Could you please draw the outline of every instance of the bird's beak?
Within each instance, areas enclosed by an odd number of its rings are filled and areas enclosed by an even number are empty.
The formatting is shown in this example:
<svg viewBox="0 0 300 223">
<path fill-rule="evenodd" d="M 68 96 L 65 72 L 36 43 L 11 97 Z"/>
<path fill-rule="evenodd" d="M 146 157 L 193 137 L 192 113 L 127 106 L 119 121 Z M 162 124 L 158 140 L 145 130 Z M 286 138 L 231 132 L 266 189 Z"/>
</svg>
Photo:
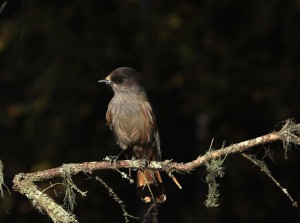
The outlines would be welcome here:
<svg viewBox="0 0 300 223">
<path fill-rule="evenodd" d="M 105 79 L 101 80 L 98 81 L 98 82 L 107 84 L 108 85 L 112 85 L 113 83 L 110 78 L 110 76 L 107 76 Z"/>
<path fill-rule="evenodd" d="M 106 85 L 111 85 L 114 83 L 112 81 L 108 80 L 104 80 L 106 79 L 102 80 L 100 80 L 97 82 L 108 84 Z"/>
</svg>

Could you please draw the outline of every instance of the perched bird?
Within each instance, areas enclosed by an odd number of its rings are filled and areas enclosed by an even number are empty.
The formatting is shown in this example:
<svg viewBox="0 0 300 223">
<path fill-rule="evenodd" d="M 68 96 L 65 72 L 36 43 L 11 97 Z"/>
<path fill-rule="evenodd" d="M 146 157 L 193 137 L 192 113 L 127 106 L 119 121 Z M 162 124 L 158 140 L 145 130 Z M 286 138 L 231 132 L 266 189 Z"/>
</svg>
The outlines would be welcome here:
<svg viewBox="0 0 300 223">
<path fill-rule="evenodd" d="M 123 150 L 127 159 L 144 159 L 150 161 L 161 161 L 161 152 L 159 134 L 156 122 L 156 119 L 142 83 L 142 78 L 140 73 L 133 69 L 128 67 L 120 67 L 111 72 L 105 79 L 99 81 L 107 84 L 111 86 L 114 92 L 114 95 L 109 104 L 106 116 L 106 122 L 114 134 L 117 145 Z M 166 196 L 161 176 L 159 171 L 145 170 L 137 170 L 137 187 L 140 198 L 147 203 L 153 201 L 153 197 L 155 198 L 155 202 L 159 202 L 161 203 L 166 201 Z"/>
</svg>

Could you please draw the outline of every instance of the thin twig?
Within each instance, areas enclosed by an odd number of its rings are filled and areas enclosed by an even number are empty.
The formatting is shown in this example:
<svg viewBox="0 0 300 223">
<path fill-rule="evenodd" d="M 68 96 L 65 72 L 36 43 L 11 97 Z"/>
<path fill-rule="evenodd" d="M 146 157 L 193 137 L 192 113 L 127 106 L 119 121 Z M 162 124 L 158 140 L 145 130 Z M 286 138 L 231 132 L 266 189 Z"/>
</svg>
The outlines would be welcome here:
<svg viewBox="0 0 300 223">
<path fill-rule="evenodd" d="M 50 184 L 48 187 L 41 191 L 43 193 L 45 193 L 48 189 L 52 188 L 57 185 L 63 185 L 63 183 L 54 183 L 53 185 L 51 181 Z M 55 189 L 54 191 L 54 192 L 57 197 L 56 191 L 55 193 Z"/>
<path fill-rule="evenodd" d="M 146 223 L 147 219 L 147 218 L 151 212 L 152 210 L 155 206 L 154 202 L 153 204 L 152 202 L 144 216 L 143 221 L 142 223 Z"/>
<path fill-rule="evenodd" d="M 156 201 L 156 199 L 152 191 L 149 183 L 144 173 L 145 172 L 142 172 L 143 178 L 144 176 L 145 185 L 146 185 L 148 190 L 149 190 L 151 197 L 152 197 L 153 213 L 152 223 L 157 223 L 158 221 L 158 205 Z"/>
<path fill-rule="evenodd" d="M 120 169 L 114 169 L 118 172 L 118 174 L 119 172 L 122 177 L 123 178 L 128 180 L 130 184 L 133 184 L 134 182 L 133 178 L 128 174 L 124 172 L 119 170 Z"/>
<path fill-rule="evenodd" d="M 95 179 L 101 183 L 108 191 L 109 192 L 109 196 L 111 196 L 114 200 L 115 202 L 119 204 L 122 210 L 123 214 L 124 217 L 126 222 L 129 222 L 129 218 L 135 219 L 138 220 L 139 218 L 129 214 L 128 213 L 126 210 L 126 207 L 124 203 L 117 195 L 113 190 L 113 189 L 106 184 L 102 179 L 96 176 Z"/>
<path fill-rule="evenodd" d="M 263 172 L 274 182 L 276 186 L 280 188 L 282 191 L 288 198 L 292 203 L 293 206 L 298 207 L 298 205 L 297 203 L 291 196 L 288 192 L 287 189 L 282 187 L 278 181 L 274 178 L 269 170 L 263 161 L 258 160 L 255 158 L 249 155 L 242 153 L 241 155 L 245 158 L 252 162 L 252 163 L 260 168 L 262 172 Z"/>
</svg>

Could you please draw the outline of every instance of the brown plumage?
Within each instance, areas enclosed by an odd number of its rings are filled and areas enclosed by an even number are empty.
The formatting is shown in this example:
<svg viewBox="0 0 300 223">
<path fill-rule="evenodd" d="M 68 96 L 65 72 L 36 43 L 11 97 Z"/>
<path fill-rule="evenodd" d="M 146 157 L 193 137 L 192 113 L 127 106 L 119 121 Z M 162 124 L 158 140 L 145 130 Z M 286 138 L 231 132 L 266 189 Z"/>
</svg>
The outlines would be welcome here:
<svg viewBox="0 0 300 223">
<path fill-rule="evenodd" d="M 160 161 L 161 157 L 161 151 L 160 146 L 159 133 L 157 128 L 156 119 L 151 106 L 147 98 L 142 82 L 140 73 L 129 67 L 122 67 L 112 71 L 104 80 L 98 81 L 111 85 L 114 92 L 114 96 L 109 103 L 106 115 L 106 120 L 108 125 L 115 135 L 116 142 L 124 151 L 127 158 L 136 159 L 145 159 L 149 160 Z M 144 202 L 149 202 L 153 201 L 152 194 L 154 197 L 156 202 L 163 202 L 167 199 L 164 189 L 159 171 L 143 170 L 144 171 L 139 170 L 137 173 L 137 180 L 138 194 Z"/>
</svg>

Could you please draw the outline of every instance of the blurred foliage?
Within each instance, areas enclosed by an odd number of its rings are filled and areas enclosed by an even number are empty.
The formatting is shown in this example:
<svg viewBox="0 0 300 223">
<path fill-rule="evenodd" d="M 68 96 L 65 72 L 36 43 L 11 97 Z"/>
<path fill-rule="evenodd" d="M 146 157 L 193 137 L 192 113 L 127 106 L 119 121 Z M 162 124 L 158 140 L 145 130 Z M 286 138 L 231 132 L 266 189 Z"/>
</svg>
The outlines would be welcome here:
<svg viewBox="0 0 300 223">
<path fill-rule="evenodd" d="M 104 119 L 107 105 L 112 95 L 112 91 L 96 82 L 118 66 L 130 66 L 140 71 L 148 78 L 148 94 L 155 108 L 160 131 L 164 158 L 185 162 L 205 153 L 209 146 L 211 139 L 215 138 L 214 148 L 220 147 L 224 139 L 229 144 L 251 138 L 269 132 L 281 121 L 291 117 L 300 120 L 299 102 L 300 2 L 296 0 L 240 1 L 236 0 L 176 1 L 140 0 L 66 1 L 8 0 L 0 15 L 0 157 L 4 164 L 7 176 L 11 177 L 16 173 L 40 170 L 57 166 L 64 163 L 100 160 L 107 155 L 116 154 L 119 150 L 115 145 L 113 136 L 106 126 Z M 299 222 L 300 214 L 267 178 L 238 156 L 231 156 L 225 160 L 226 175 L 220 183 L 220 207 L 208 209 L 202 204 L 206 197 L 205 170 L 197 170 L 193 174 L 180 178 L 184 190 L 179 191 L 165 175 L 165 179 L 169 200 L 160 208 L 160 222 L 284 222 Z M 86 176 L 76 176 L 75 181 L 79 187 L 89 191 L 86 198 L 77 197 L 75 212 L 81 222 L 123 222 L 122 212 L 96 181 L 85 181 Z M 0 222 L 51 222 L 48 218 L 35 211 L 24 197 L 14 193 L 5 197 L 0 204 Z M 277 165 L 268 164 L 274 174 L 296 199 L 300 200 L 299 179 L 295 177 L 299 168 L 299 151 L 294 151 L 287 164 L 283 160 L 282 144 L 273 144 Z M 117 174 L 110 171 L 97 173 L 111 185 L 128 207 L 128 212 L 142 215 L 146 208 L 137 198 L 134 185 L 130 185 Z M 257 148 L 258 157 L 263 148 Z"/>
</svg>

